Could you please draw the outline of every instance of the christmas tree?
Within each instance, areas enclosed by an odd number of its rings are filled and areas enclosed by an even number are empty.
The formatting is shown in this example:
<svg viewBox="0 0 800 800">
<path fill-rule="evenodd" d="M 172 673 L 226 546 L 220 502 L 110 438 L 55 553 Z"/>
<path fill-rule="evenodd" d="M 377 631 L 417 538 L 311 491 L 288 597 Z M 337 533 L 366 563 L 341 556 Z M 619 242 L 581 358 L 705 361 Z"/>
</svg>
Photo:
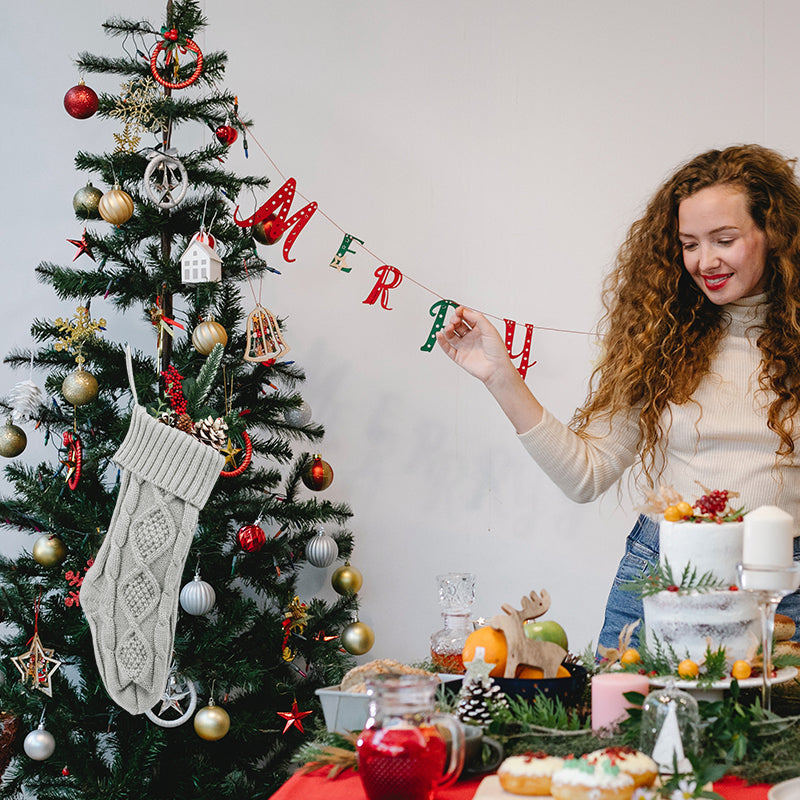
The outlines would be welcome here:
<svg viewBox="0 0 800 800">
<path fill-rule="evenodd" d="M 121 42 L 120 56 L 79 55 L 79 74 L 118 76 L 120 94 L 97 94 L 82 82 L 68 91 L 63 103 L 71 117 L 103 119 L 115 130 L 113 152 L 76 154 L 75 165 L 90 181 L 75 194 L 75 260 L 66 266 L 42 262 L 35 270 L 64 304 L 64 318 L 32 321 L 33 350 L 18 348 L 6 355 L 6 362 L 31 374 L 5 396 L 8 421 L 0 431 L 0 453 L 11 459 L 24 451 L 26 436 L 41 436 L 54 457 L 35 466 L 15 457 L 4 469 L 13 496 L 1 502 L 4 525 L 32 534 L 26 553 L 0 559 L 0 608 L 5 623 L 0 640 L 0 767 L 5 767 L 1 795 L 46 798 L 267 798 L 286 777 L 290 758 L 304 740 L 304 723 L 320 718 L 315 689 L 338 682 L 353 658 L 371 647 L 370 630 L 357 621 L 358 572 L 346 564 L 335 585 L 337 601 L 298 597 L 298 572 L 348 560 L 353 546 L 349 507 L 319 498 L 333 474 L 316 447 L 324 435 L 299 391 L 305 374 L 289 359 L 282 323 L 257 300 L 261 281 L 276 274 L 260 257 L 254 239 L 288 252 L 304 221 L 286 217 L 294 189 L 286 183 L 273 211 L 251 225 L 234 214 L 238 196 L 268 195 L 268 178 L 235 175 L 224 166 L 231 144 L 245 144 L 250 121 L 240 116 L 236 97 L 222 89 L 226 54 L 202 53 L 194 41 L 206 23 L 195 0 L 168 2 L 163 26 L 116 18 L 103 27 Z M 122 317 L 149 332 L 152 346 L 130 350 L 114 331 Z M 183 133 L 193 125 L 213 131 L 208 144 L 182 149 Z M 112 311 L 117 321 L 94 314 L 98 306 Z M 252 295 L 255 309 L 246 316 L 245 300 Z"/>
</svg>

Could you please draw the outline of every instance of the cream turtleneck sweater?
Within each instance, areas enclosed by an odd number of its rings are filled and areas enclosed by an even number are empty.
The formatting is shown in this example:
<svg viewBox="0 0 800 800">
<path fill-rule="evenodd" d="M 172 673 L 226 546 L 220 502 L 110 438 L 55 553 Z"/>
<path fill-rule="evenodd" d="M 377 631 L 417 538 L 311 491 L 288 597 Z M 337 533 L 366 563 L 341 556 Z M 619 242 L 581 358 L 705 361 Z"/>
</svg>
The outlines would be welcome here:
<svg viewBox="0 0 800 800">
<path fill-rule="evenodd" d="M 723 308 L 731 321 L 706 374 L 689 403 L 669 406 L 665 428 L 669 429 L 660 483 L 671 485 L 690 503 L 703 493 L 697 481 L 710 489 L 724 489 L 740 492 L 736 504 L 751 510 L 764 504 L 777 505 L 792 515 L 800 527 L 800 453 L 776 466 L 779 439 L 767 426 L 767 411 L 771 397 L 758 388 L 761 355 L 756 343 L 766 309 L 765 294 L 742 299 Z M 591 425 L 592 438 L 580 437 L 546 411 L 540 424 L 518 437 L 531 456 L 564 493 L 576 502 L 589 502 L 611 487 L 637 459 L 638 430 L 635 411 L 614 418 L 612 425 L 600 422 Z M 644 503 L 644 496 L 634 499 L 635 504 Z"/>
</svg>

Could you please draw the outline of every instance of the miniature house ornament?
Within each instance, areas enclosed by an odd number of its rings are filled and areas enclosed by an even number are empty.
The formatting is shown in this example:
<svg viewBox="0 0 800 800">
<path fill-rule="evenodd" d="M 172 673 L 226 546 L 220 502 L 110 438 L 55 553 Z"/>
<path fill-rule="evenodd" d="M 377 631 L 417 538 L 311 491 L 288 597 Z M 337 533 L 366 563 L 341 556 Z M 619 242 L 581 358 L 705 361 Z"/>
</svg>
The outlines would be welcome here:
<svg viewBox="0 0 800 800">
<path fill-rule="evenodd" d="M 215 241 L 213 236 L 206 232 L 205 228 L 201 226 L 200 231 L 193 236 L 187 248 L 181 257 L 181 267 L 182 283 L 187 284 L 198 283 L 217 282 L 221 281 L 222 273 L 221 269 L 222 261 L 215 249 Z"/>
</svg>

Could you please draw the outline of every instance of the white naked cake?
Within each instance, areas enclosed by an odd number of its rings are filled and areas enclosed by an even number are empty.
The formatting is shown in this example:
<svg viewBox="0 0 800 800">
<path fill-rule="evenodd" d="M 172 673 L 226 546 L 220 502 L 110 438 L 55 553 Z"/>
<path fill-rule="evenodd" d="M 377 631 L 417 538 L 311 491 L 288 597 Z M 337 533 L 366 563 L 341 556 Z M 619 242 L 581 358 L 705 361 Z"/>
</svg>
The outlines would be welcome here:
<svg viewBox="0 0 800 800">
<path fill-rule="evenodd" d="M 688 658 L 701 665 L 708 649 L 715 651 L 724 646 L 728 666 L 738 659 L 751 661 L 760 643 L 760 628 L 758 606 L 752 594 L 737 589 L 737 565 L 742 559 L 744 526 L 741 510 L 733 511 L 728 507 L 728 493 L 712 493 L 720 496 L 709 507 L 704 502 L 712 499 L 709 492 L 678 520 L 663 519 L 660 524 L 660 565 L 662 575 L 670 575 L 673 583 L 664 590 L 643 596 L 645 637 L 650 649 L 660 646 L 665 655 L 673 655 L 680 660 Z"/>
</svg>

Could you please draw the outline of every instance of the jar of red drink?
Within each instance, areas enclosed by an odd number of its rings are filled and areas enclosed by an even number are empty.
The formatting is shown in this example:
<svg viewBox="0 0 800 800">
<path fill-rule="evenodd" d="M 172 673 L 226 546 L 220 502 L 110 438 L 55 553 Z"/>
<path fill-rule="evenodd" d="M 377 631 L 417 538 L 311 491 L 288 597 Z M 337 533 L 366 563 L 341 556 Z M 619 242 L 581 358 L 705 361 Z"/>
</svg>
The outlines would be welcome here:
<svg viewBox="0 0 800 800">
<path fill-rule="evenodd" d="M 435 676 L 397 675 L 379 675 L 367 681 L 370 716 L 357 742 L 358 769 L 368 800 L 432 800 L 434 789 L 452 783 L 460 775 L 464 758 L 464 733 L 460 722 L 452 716 L 435 712 L 435 693 L 439 682 Z"/>
</svg>

